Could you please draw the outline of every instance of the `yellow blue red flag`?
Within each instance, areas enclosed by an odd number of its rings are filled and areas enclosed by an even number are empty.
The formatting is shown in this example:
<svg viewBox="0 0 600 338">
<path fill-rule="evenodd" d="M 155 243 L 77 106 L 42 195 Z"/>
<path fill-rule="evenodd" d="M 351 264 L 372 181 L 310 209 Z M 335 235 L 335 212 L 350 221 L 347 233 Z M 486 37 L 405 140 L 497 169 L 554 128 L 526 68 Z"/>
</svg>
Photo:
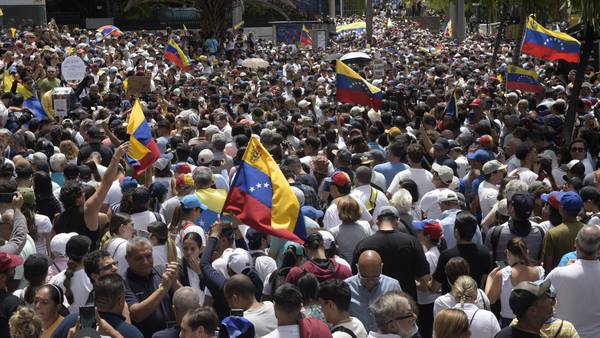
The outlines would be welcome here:
<svg viewBox="0 0 600 338">
<path fill-rule="evenodd" d="M 545 28 L 535 21 L 533 17 L 529 16 L 528 19 L 525 32 L 523 39 L 522 52 L 529 55 L 551 61 L 561 59 L 569 62 L 578 63 L 580 59 L 580 51 L 581 43 L 576 39 L 565 33 L 550 30 Z"/>
<path fill-rule="evenodd" d="M 217 219 L 218 214 L 222 212 L 224 203 L 227 196 L 227 192 L 222 189 L 207 188 L 205 189 L 200 189 L 196 190 L 196 195 L 208 209 L 202 211 L 200 217 L 196 223 L 204 229 L 208 230 Z"/>
<path fill-rule="evenodd" d="M 152 135 L 150 127 L 145 118 L 139 99 L 136 99 L 127 126 L 127 132 L 130 136 L 130 147 L 126 157 L 128 162 L 134 169 L 136 176 L 140 174 L 160 157 L 160 151 Z"/>
<path fill-rule="evenodd" d="M 383 94 L 381 90 L 368 82 L 357 73 L 341 61 L 339 59 L 336 64 L 336 97 L 339 102 L 350 103 L 354 103 L 372 107 L 377 110 L 380 108 L 382 100 Z"/>
<path fill-rule="evenodd" d="M 306 239 L 306 230 L 303 216 L 299 202 L 276 162 L 256 137 L 251 137 L 249 143 L 239 166 L 222 211 L 232 212 L 240 221 L 257 230 L 279 237 L 301 243 Z"/>
<path fill-rule="evenodd" d="M 362 33 L 366 31 L 366 25 L 365 21 L 358 21 L 353 23 L 336 26 L 336 33 L 347 33 L 351 32 L 357 34 L 358 34 Z"/>
<path fill-rule="evenodd" d="M 544 86 L 540 83 L 538 74 L 533 71 L 531 71 L 512 65 L 508 65 L 506 73 L 506 88 L 508 89 L 519 90 L 536 93 L 544 91 Z"/>
<path fill-rule="evenodd" d="M 189 59 L 184 53 L 178 45 L 173 39 L 170 39 L 164 53 L 164 58 L 172 62 L 184 70 L 189 69 L 190 65 Z"/>
<path fill-rule="evenodd" d="M 309 46 L 313 44 L 313 41 L 309 34 L 309 30 L 303 25 L 302 24 L 302 29 L 300 37 L 300 41 L 299 41 L 301 46 Z"/>
</svg>

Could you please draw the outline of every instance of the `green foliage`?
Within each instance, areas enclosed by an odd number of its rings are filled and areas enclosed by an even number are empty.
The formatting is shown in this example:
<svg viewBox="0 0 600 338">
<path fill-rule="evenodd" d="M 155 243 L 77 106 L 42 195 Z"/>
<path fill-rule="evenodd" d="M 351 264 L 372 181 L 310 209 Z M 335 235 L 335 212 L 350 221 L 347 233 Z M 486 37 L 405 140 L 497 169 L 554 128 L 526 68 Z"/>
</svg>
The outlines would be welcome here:
<svg viewBox="0 0 600 338">
<path fill-rule="evenodd" d="M 571 0 L 570 3 L 574 11 L 578 12 L 581 16 L 582 23 L 586 24 L 593 28 L 595 32 L 600 32 L 600 1 L 596 0 Z"/>
</svg>

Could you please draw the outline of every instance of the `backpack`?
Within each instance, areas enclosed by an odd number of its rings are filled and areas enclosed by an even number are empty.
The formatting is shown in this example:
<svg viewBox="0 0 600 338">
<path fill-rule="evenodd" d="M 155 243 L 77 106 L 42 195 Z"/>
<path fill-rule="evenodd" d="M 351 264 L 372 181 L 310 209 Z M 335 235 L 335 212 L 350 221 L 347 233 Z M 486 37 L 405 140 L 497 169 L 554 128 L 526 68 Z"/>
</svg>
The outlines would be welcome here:
<svg viewBox="0 0 600 338">
<path fill-rule="evenodd" d="M 252 258 L 252 267 L 255 267 L 256 263 L 256 259 L 259 257 L 266 256 L 266 253 L 265 253 L 261 251 L 251 252 L 250 254 Z"/>
<path fill-rule="evenodd" d="M 377 191 L 378 190 L 372 187 L 371 186 L 371 190 L 369 199 L 365 205 L 366 208 L 371 215 L 373 215 L 373 213 L 376 207 Z"/>
<path fill-rule="evenodd" d="M 356 334 L 351 330 L 343 326 L 338 326 L 331 330 L 331 332 L 332 334 L 336 332 L 342 332 L 347 334 L 353 338 L 357 338 Z"/>
<path fill-rule="evenodd" d="M 493 227 L 490 239 L 490 242 L 492 246 L 492 261 L 495 262 L 496 260 L 496 251 L 499 241 L 500 236 L 501 234 L 502 228 L 500 225 L 496 225 L 498 226 Z M 545 232 L 543 228 L 543 227 L 540 226 L 536 224 L 532 224 L 531 229 L 537 228 L 541 234 L 542 244 L 545 236 Z M 541 256 L 543 250 L 540 250 L 539 256 L 540 255 Z M 542 257 L 538 257 L 538 261 L 540 261 Z M 515 236 L 514 234 L 513 237 Z"/>
</svg>

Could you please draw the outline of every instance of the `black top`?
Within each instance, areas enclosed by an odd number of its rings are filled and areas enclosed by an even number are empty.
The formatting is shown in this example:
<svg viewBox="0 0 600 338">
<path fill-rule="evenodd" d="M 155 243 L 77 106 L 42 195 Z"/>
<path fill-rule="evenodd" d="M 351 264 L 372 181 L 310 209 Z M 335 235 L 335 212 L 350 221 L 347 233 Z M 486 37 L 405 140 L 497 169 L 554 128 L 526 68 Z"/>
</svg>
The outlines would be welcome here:
<svg viewBox="0 0 600 338">
<path fill-rule="evenodd" d="M 364 239 L 357 244 L 354 252 L 352 264 L 353 273 L 357 273 L 356 265 L 359 257 L 362 252 L 368 250 L 374 250 L 380 254 L 383 262 L 383 274 L 395 279 L 400 283 L 402 290 L 406 292 L 416 299 L 416 288 L 415 279 L 422 277 L 430 273 L 429 266 L 427 262 L 421 245 L 415 237 L 402 232 L 392 230 L 386 231 L 379 230 L 371 236 Z"/>
<path fill-rule="evenodd" d="M 132 338 L 140 338 L 145 337 L 139 329 L 125 321 L 125 319 L 122 315 L 106 312 L 99 312 L 99 316 L 108 322 L 111 326 L 125 337 Z M 54 331 L 52 338 L 67 338 L 69 329 L 73 327 L 77 324 L 78 314 L 68 314 Z"/>
<path fill-rule="evenodd" d="M 75 232 L 81 235 L 86 236 L 90 238 L 92 242 L 92 250 L 96 250 L 99 239 L 99 231 L 92 231 L 87 228 L 85 221 L 83 207 L 75 207 L 64 211 L 58 217 L 55 223 L 54 229 L 56 233 L 64 233 Z"/>
<path fill-rule="evenodd" d="M 94 152 L 99 152 L 102 158 L 101 165 L 107 167 L 110 163 L 113 156 L 113 152 L 111 148 L 99 142 L 95 142 L 91 143 L 84 143 L 80 148 L 78 158 L 78 165 L 81 165 L 82 159 L 86 159 Z"/>
<path fill-rule="evenodd" d="M 523 331 L 513 326 L 508 326 L 499 331 L 495 336 L 495 338 L 540 338 L 542 337 L 538 334 L 531 333 Z"/>
<path fill-rule="evenodd" d="M 129 267 L 125 274 L 125 281 L 126 291 L 125 298 L 128 305 L 130 307 L 143 301 L 158 289 L 161 282 L 161 277 L 165 270 L 165 266 L 155 266 L 152 271 L 150 277 L 143 277 L 136 275 Z M 175 320 L 171 308 L 172 303 L 171 300 L 172 295 L 170 291 L 168 294 L 163 297 L 159 305 L 147 318 L 140 322 L 131 322 L 141 330 L 145 337 L 151 337 L 153 333 L 167 328 L 167 322 L 171 322 Z"/>
<path fill-rule="evenodd" d="M 467 244 L 457 244 L 457 246 L 442 252 L 439 259 L 435 272 L 432 277 L 435 280 L 442 284 L 442 293 L 446 293 L 450 291 L 450 286 L 447 280 L 445 269 L 446 264 L 452 257 L 462 257 L 470 264 L 470 275 L 477 283 L 480 288 L 482 285 L 482 276 L 488 274 L 492 269 L 492 264 L 491 253 L 487 247 L 473 243 L 469 243 Z"/>
<path fill-rule="evenodd" d="M 0 292 L 0 337 L 11 337 L 8 323 L 9 319 L 19 306 L 26 304 L 19 298 L 2 290 Z"/>
<path fill-rule="evenodd" d="M 61 206 L 58 200 L 54 196 L 50 196 L 41 198 L 36 197 L 36 202 L 37 212 L 42 215 L 49 217 L 50 221 L 53 222 L 56 214 L 61 213 Z"/>
</svg>

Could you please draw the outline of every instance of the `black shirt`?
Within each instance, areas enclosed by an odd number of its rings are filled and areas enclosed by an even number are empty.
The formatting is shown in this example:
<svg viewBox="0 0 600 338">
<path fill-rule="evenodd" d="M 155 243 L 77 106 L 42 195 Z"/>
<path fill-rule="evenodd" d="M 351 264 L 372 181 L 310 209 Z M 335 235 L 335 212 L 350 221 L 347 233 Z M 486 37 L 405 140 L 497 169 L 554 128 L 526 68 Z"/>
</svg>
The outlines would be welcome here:
<svg viewBox="0 0 600 338">
<path fill-rule="evenodd" d="M 402 290 L 406 292 L 416 299 L 416 288 L 415 279 L 422 277 L 430 273 L 429 266 L 427 262 L 421 245 L 415 237 L 402 232 L 389 230 L 385 231 L 380 230 L 371 236 L 364 239 L 358 243 L 354 251 L 352 269 L 353 267 L 353 273 L 357 273 L 356 268 L 360 254 L 367 250 L 373 250 L 379 253 L 382 259 L 383 265 L 383 269 L 382 273 L 387 276 L 396 279 L 400 283 Z"/>
<path fill-rule="evenodd" d="M 480 288 L 482 285 L 482 277 L 490 272 L 492 268 L 492 264 L 491 253 L 487 247 L 473 243 L 469 243 L 467 244 L 457 244 L 457 246 L 442 252 L 439 259 L 435 272 L 432 277 L 435 280 L 442 284 L 442 293 L 446 293 L 450 291 L 450 286 L 447 280 L 445 269 L 446 264 L 452 257 L 462 257 L 470 264 L 470 275 L 477 283 Z"/>
<path fill-rule="evenodd" d="M 99 142 L 94 142 L 92 143 L 84 143 L 80 148 L 78 158 L 78 165 L 81 165 L 82 160 L 88 159 L 90 155 L 94 152 L 99 152 L 101 156 L 102 160 L 101 161 L 101 165 L 108 167 L 110 163 L 113 156 L 113 152 L 111 148 Z"/>
<path fill-rule="evenodd" d="M 85 221 L 83 207 L 75 207 L 66 210 L 59 215 L 55 223 L 54 229 L 56 233 L 64 233 L 75 232 L 81 235 L 86 236 L 90 238 L 92 242 L 92 250 L 97 248 L 99 237 L 99 230 L 92 231 L 87 228 Z"/>
<path fill-rule="evenodd" d="M 20 298 L 13 295 L 2 290 L 0 293 L 0 337 L 11 337 L 8 323 L 9 319 L 19 306 L 25 305 L 23 301 Z"/>
<path fill-rule="evenodd" d="M 513 326 L 508 326 L 499 331 L 495 336 L 495 338 L 540 338 L 542 337 L 538 334 L 531 333 L 523 331 Z"/>
</svg>

